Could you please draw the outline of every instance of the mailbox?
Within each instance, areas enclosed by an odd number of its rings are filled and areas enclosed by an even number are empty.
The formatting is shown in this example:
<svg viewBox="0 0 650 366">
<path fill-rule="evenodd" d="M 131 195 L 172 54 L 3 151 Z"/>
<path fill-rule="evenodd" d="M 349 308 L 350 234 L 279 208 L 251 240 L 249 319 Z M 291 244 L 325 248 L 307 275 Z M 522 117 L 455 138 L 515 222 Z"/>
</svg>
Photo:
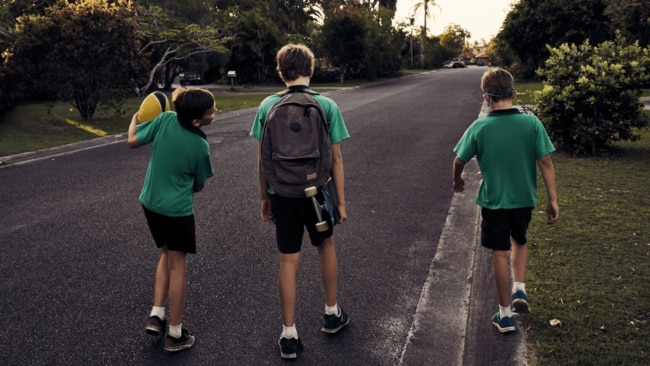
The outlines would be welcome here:
<svg viewBox="0 0 650 366">
<path fill-rule="evenodd" d="M 237 76 L 237 75 L 236 71 L 228 71 L 227 74 L 228 77 L 231 78 L 236 78 Z"/>
</svg>

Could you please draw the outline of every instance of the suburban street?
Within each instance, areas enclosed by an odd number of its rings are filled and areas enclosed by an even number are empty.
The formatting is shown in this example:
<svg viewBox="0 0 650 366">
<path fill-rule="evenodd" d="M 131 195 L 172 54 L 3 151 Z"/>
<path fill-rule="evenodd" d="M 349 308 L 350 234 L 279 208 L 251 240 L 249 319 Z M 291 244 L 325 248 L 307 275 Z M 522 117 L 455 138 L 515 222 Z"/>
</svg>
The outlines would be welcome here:
<svg viewBox="0 0 650 366">
<path fill-rule="evenodd" d="M 138 200 L 149 157 L 149 147 L 129 150 L 123 135 L 98 146 L 0 167 L 0 318 L 1 365 L 282 365 L 277 343 L 282 328 L 277 290 L 277 252 L 273 227 L 260 221 L 257 173 L 257 141 L 248 136 L 256 109 L 221 114 L 205 131 L 211 147 L 215 175 L 196 196 L 197 254 L 188 257 L 188 289 L 184 324 L 196 337 L 196 346 L 173 356 L 163 351 L 161 339 L 145 334 L 144 327 L 151 307 L 155 267 L 159 256 Z M 475 244 L 477 210 L 474 201 L 477 167 L 468 164 L 468 190 L 455 198 L 451 188 L 453 146 L 481 110 L 480 79 L 484 66 L 459 69 L 446 69 L 328 93 L 339 105 L 352 138 L 343 143 L 348 221 L 334 229 L 339 261 L 339 304 L 351 315 L 350 327 L 332 337 L 320 332 L 324 302 L 316 249 L 304 241 L 299 275 L 296 326 L 306 348 L 294 365 L 514 365 L 524 332 L 502 336 L 488 322 L 496 304 L 487 253 Z"/>
</svg>

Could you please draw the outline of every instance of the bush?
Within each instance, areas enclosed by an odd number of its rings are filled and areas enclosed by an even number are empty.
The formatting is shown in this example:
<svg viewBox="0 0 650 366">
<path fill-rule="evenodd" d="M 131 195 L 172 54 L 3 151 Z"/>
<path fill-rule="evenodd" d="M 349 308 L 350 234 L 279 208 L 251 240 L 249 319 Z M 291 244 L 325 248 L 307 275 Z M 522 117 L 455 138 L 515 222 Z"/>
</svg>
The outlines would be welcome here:
<svg viewBox="0 0 650 366">
<path fill-rule="evenodd" d="M 538 70 L 538 74 L 545 79 L 544 89 L 536 94 L 536 108 L 552 139 L 557 143 L 578 152 L 588 152 L 592 154 L 614 141 L 629 140 L 634 141 L 638 139 L 635 129 L 648 126 L 649 121 L 640 102 L 641 88 L 648 78 L 648 67 L 650 63 L 647 49 L 640 48 L 638 44 L 626 45 L 625 39 L 618 35 L 615 41 L 606 41 L 594 47 L 587 41 L 580 46 L 564 44 L 556 48 L 547 47 L 552 55 L 546 60 L 544 69 Z"/>
</svg>

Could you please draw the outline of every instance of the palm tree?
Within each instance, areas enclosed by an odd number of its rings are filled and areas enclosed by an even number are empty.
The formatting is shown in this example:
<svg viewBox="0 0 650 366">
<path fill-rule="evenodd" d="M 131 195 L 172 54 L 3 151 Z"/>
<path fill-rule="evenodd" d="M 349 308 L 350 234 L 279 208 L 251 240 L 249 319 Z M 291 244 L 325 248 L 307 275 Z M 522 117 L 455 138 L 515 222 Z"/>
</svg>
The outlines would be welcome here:
<svg viewBox="0 0 650 366">
<path fill-rule="evenodd" d="M 441 10 L 440 6 L 434 2 L 436 0 L 423 0 L 415 5 L 413 10 L 416 15 L 420 9 L 424 9 L 424 24 L 422 34 L 421 60 L 421 64 L 424 69 L 425 66 L 425 57 L 427 26 L 427 19 L 431 13 L 430 8 L 435 7 Z"/>
</svg>

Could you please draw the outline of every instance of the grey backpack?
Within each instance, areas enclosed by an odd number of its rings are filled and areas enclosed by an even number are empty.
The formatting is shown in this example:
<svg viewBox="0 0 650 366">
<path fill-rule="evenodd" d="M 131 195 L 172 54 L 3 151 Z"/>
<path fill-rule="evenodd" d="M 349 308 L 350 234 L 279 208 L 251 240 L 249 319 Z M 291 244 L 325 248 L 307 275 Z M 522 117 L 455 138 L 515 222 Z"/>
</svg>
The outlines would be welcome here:
<svg viewBox="0 0 650 366">
<path fill-rule="evenodd" d="M 261 151 L 262 167 L 267 181 L 273 190 L 279 195 L 285 197 L 305 197 L 305 188 L 314 186 L 320 189 L 330 178 L 332 154 L 327 122 L 322 108 L 312 95 L 317 93 L 309 89 L 301 90 L 287 90 L 281 93 L 281 98 L 272 106 L 267 115 L 264 124 Z"/>
</svg>

